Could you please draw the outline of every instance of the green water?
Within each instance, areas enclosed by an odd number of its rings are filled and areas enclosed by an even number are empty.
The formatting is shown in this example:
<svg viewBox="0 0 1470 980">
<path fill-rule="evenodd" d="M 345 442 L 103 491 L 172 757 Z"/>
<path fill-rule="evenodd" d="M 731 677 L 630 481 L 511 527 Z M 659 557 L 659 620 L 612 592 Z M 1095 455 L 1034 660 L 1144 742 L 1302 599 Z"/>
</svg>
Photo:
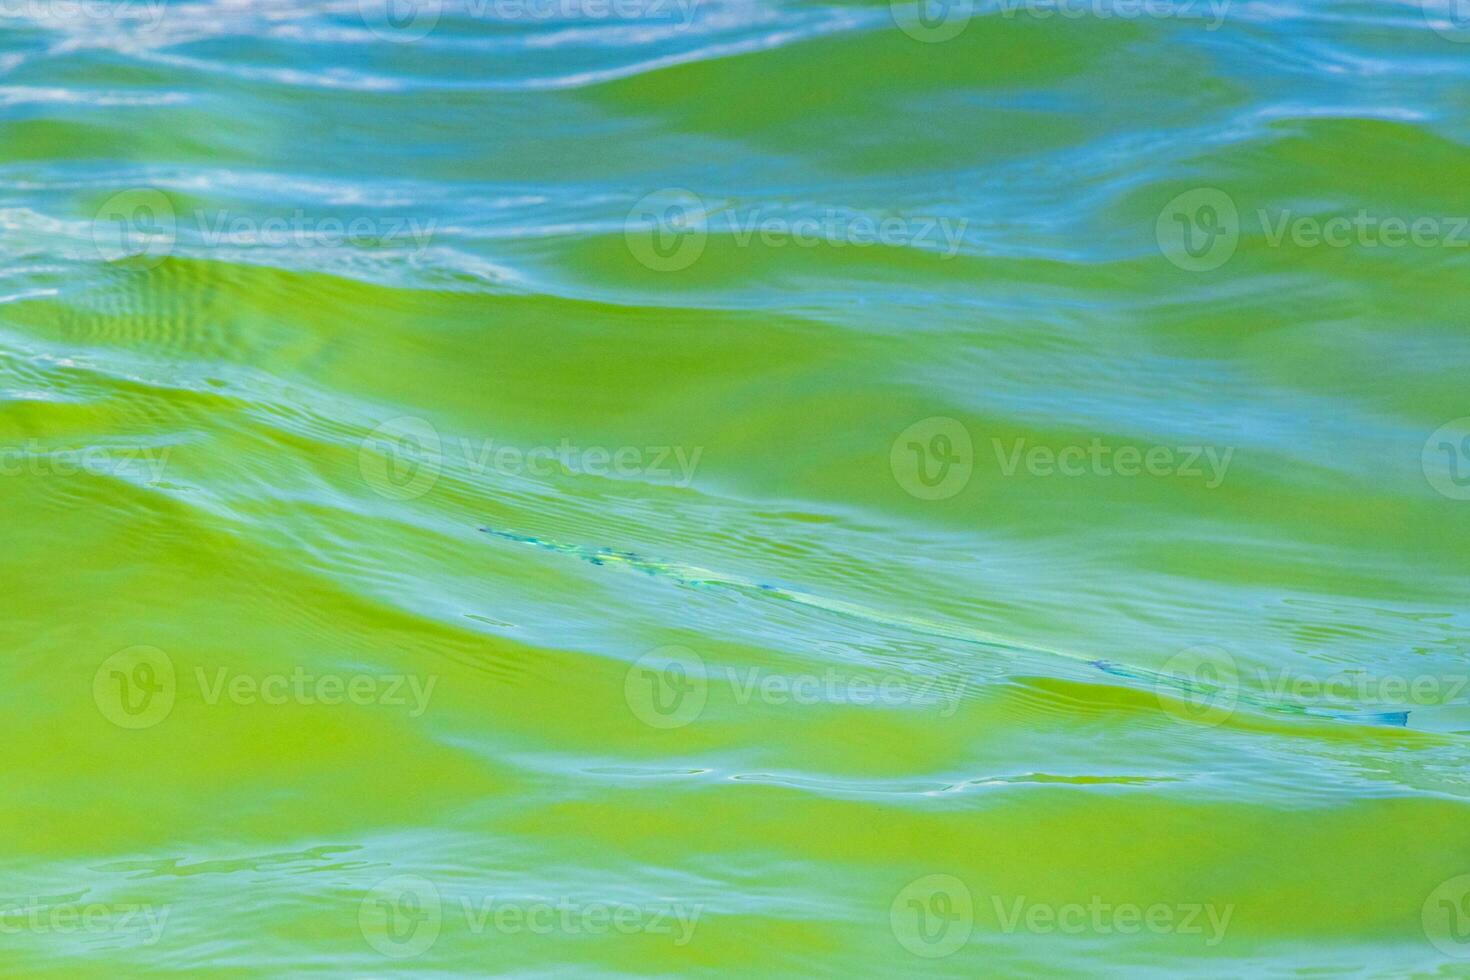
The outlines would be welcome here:
<svg viewBox="0 0 1470 980">
<path fill-rule="evenodd" d="M 1384 2 L 911 5 L 763 0 L 432 3 L 0 3 L 0 496 L 4 509 L 0 971 L 13 976 L 1011 976 L 1470 975 L 1470 393 L 1465 275 L 1470 266 L 1470 21 L 1455 7 Z"/>
</svg>

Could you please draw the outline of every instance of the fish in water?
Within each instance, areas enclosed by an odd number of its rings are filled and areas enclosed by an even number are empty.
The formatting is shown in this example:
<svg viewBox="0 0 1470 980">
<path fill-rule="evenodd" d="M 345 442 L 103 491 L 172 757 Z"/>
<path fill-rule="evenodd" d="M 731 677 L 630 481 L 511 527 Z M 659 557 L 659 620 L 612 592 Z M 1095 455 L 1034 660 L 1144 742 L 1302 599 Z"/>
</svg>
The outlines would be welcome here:
<svg viewBox="0 0 1470 980">
<path fill-rule="evenodd" d="M 1192 698 L 1220 698 L 1271 711 L 1371 724 L 1406 727 L 1409 712 L 1405 710 L 1375 711 L 1350 711 L 1276 700 L 1259 695 L 1237 685 L 1217 685 L 1183 675 L 1167 675 L 1157 672 L 1102 660 L 1093 660 L 1091 664 L 1109 675 L 1126 679 L 1156 682 L 1158 678 L 1167 678 L 1173 687 Z"/>
<path fill-rule="evenodd" d="M 720 588 L 792 602 L 855 619 L 983 647 L 1005 655 L 1038 654 L 1068 659 L 1094 668 L 1111 676 L 1173 692 L 1187 698 L 1230 697 L 1234 702 L 1265 711 L 1346 721 L 1355 723 L 1406 727 L 1409 711 L 1352 711 L 1275 700 L 1235 686 L 1210 685 L 1198 679 L 1087 657 L 1060 650 L 1023 644 L 972 627 L 943 623 L 885 611 L 859 604 L 676 562 L 660 560 L 610 548 L 561 543 L 484 526 L 482 533 L 580 559 L 597 566 L 620 566 L 695 588 Z"/>
</svg>

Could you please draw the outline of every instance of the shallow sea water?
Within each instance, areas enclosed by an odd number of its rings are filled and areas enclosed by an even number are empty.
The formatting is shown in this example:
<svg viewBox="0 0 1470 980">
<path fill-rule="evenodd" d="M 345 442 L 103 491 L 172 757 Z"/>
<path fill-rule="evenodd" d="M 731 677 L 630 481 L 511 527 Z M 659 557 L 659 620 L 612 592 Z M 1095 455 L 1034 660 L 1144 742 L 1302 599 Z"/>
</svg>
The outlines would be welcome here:
<svg viewBox="0 0 1470 980">
<path fill-rule="evenodd" d="M 1470 20 L 1453 4 L 1296 2 L 883 4 L 762 0 L 446 0 L 442 2 L 0 2 L 0 501 L 4 501 L 0 969 L 13 976 L 723 976 L 1470 975 L 1470 579 L 1470 305 Z"/>
</svg>

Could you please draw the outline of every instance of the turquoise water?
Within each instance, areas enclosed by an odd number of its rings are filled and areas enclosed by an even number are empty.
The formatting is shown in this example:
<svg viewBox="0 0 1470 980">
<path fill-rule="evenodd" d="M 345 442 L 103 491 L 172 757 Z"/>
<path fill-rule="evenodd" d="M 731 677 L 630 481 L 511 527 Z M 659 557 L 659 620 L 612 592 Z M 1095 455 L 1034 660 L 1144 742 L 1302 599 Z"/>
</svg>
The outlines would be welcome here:
<svg viewBox="0 0 1470 980">
<path fill-rule="evenodd" d="M 1469 677 L 1470 407 L 1464 277 L 1470 252 L 1470 21 L 1454 4 L 1275 2 L 897 4 L 690 0 L 491 0 L 408 4 L 0 0 L 0 496 L 4 505 L 4 873 L 0 880 L 0 969 L 15 976 L 221 975 L 1465 975 L 1470 961 Z"/>
</svg>

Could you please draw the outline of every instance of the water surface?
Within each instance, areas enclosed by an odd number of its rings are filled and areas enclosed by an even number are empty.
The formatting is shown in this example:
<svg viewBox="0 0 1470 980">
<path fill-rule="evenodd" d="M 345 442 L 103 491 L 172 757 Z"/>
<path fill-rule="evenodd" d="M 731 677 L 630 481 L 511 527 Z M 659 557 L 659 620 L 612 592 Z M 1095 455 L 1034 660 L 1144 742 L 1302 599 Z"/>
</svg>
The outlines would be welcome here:
<svg viewBox="0 0 1470 980">
<path fill-rule="evenodd" d="M 3 970 L 16 976 L 543 975 L 1462 975 L 1470 961 L 1469 638 L 1470 336 L 1464 328 L 1470 191 L 1470 25 L 1450 6 L 1386 2 L 897 5 L 779 0 L 482 1 L 376 7 L 336 1 L 70 4 L 33 0 L 0 6 L 0 456 L 5 581 Z"/>
</svg>

